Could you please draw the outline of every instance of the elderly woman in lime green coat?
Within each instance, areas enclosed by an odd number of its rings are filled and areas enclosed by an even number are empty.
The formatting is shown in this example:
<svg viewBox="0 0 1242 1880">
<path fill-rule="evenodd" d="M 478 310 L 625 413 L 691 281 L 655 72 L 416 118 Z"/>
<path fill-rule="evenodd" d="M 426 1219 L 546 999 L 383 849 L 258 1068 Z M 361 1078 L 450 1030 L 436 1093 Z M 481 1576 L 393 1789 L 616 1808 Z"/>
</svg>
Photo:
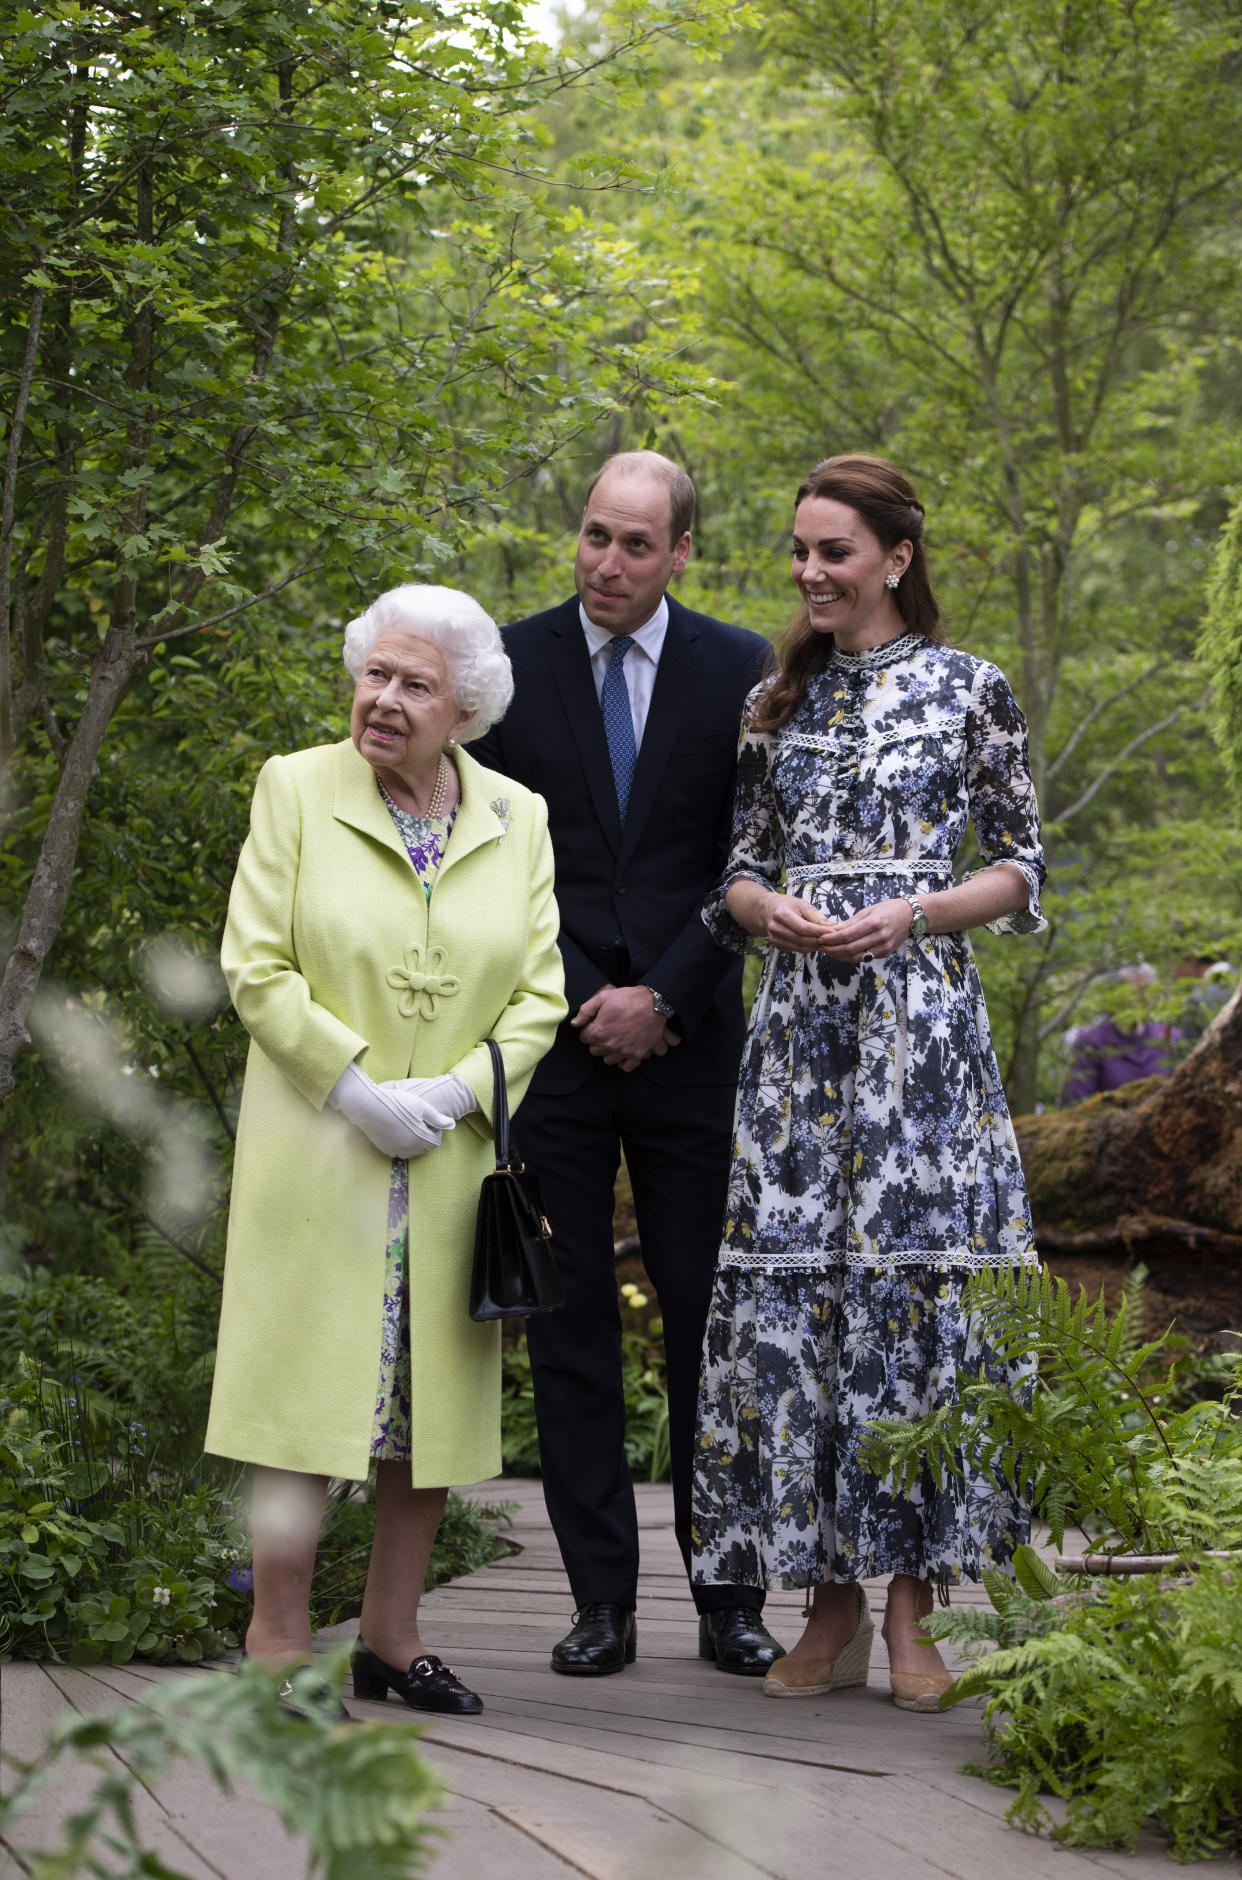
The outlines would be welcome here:
<svg viewBox="0 0 1242 1880">
<path fill-rule="evenodd" d="M 364 1479 L 378 1457 L 377 1521 L 354 1687 L 376 1697 L 391 1689 L 417 1708 L 467 1712 L 482 1705 L 420 1642 L 417 1601 L 448 1484 L 486 1479 L 500 1470 L 500 1327 L 468 1318 L 470 1264 L 479 1185 L 492 1164 L 490 1035 L 499 1042 L 514 1106 L 566 1011 L 544 800 L 457 749 L 505 709 L 513 686 L 495 624 L 468 597 L 446 589 L 405 587 L 382 597 L 347 633 L 346 661 L 357 680 L 348 741 L 271 759 L 261 771 L 230 903 L 222 956 L 234 1004 L 251 1038 L 238 1131 L 220 1331 L 207 1443 L 209 1451 L 255 1464 L 255 1616 L 246 1642 L 251 1655 L 292 1666 L 310 1653 L 308 1600 L 317 1531 L 328 1477 Z"/>
</svg>

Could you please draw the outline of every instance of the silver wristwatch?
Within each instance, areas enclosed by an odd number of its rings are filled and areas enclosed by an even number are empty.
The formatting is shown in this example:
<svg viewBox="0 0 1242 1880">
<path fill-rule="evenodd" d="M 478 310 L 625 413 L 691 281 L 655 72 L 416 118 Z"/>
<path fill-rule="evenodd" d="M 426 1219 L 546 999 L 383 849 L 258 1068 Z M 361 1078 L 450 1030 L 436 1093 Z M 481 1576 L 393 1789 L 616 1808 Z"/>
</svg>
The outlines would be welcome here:
<svg viewBox="0 0 1242 1880">
<path fill-rule="evenodd" d="M 655 1012 L 667 1021 L 675 1015 L 675 1008 L 660 992 L 653 987 L 648 987 L 652 997 Z"/>
<path fill-rule="evenodd" d="M 926 936 L 929 930 L 929 919 L 917 894 L 910 894 L 903 897 L 911 907 L 913 916 L 909 936 L 913 940 L 920 940 Z"/>
</svg>

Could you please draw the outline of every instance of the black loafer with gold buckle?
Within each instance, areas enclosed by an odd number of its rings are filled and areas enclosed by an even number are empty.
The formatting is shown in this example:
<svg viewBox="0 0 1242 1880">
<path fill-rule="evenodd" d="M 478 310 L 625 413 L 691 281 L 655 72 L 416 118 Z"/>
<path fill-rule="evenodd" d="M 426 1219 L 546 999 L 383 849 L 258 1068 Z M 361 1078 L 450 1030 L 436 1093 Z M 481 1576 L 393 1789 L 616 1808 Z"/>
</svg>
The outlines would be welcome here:
<svg viewBox="0 0 1242 1880">
<path fill-rule="evenodd" d="M 451 1715 L 478 1715 L 483 1709 L 482 1698 L 461 1683 L 452 1670 L 433 1654 L 424 1654 L 412 1660 L 408 1670 L 401 1671 L 385 1663 L 359 1639 L 352 1655 L 353 1690 L 356 1700 L 383 1701 L 390 1690 L 412 1709 Z"/>
</svg>

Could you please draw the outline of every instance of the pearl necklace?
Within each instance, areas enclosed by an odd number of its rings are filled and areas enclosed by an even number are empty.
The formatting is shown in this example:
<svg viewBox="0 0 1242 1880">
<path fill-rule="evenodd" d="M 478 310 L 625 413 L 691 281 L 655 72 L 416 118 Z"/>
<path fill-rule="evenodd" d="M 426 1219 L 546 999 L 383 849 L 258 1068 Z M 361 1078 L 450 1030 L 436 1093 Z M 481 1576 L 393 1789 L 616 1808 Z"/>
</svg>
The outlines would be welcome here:
<svg viewBox="0 0 1242 1880">
<path fill-rule="evenodd" d="M 436 783 L 426 813 L 426 820 L 437 820 L 443 816 L 448 786 L 448 764 L 443 751 L 440 755 Z"/>
<path fill-rule="evenodd" d="M 378 779 L 382 795 L 387 803 L 402 816 L 422 825 L 427 825 L 444 817 L 449 778 L 449 765 L 443 752 L 441 752 L 435 785 L 426 812 L 401 810 L 384 785 L 382 778 Z"/>
</svg>

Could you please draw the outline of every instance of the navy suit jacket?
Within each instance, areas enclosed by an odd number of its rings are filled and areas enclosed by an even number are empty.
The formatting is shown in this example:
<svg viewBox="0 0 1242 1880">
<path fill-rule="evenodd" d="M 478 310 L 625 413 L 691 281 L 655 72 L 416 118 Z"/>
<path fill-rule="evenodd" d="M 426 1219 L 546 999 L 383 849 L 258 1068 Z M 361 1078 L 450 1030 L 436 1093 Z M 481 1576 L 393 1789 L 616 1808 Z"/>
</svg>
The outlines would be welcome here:
<svg viewBox="0 0 1242 1880">
<path fill-rule="evenodd" d="M 612 977 L 613 942 L 620 933 L 630 956 L 628 982 L 647 981 L 673 1004 L 684 1041 L 663 1057 L 648 1059 L 635 1074 L 674 1084 L 735 1083 L 742 1047 L 741 960 L 715 944 L 700 919 L 701 901 L 723 872 L 729 844 L 740 716 L 744 698 L 770 662 L 771 650 L 761 636 L 687 609 L 669 595 L 669 621 L 630 795 L 626 821 L 621 823 L 602 717 L 576 598 L 503 629 L 515 680 L 515 699 L 504 719 L 471 747 L 479 761 L 543 794 L 548 804 L 569 1015 Z M 552 1095 L 583 1083 L 594 1061 L 566 1019 L 531 1088 Z"/>
</svg>

